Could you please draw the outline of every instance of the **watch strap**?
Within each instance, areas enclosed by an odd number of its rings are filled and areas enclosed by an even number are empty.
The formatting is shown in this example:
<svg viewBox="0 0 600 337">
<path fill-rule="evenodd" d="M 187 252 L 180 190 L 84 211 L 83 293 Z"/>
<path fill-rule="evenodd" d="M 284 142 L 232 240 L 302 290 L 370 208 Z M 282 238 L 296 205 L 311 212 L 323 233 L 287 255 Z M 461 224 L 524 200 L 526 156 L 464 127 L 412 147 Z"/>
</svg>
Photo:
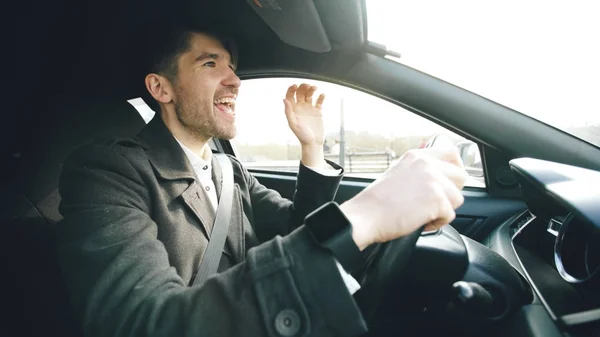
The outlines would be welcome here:
<svg viewBox="0 0 600 337">
<path fill-rule="evenodd" d="M 317 243 L 325 249 L 329 250 L 339 263 L 343 266 L 346 271 L 350 273 L 361 267 L 363 262 L 363 256 L 352 238 L 352 226 L 350 222 L 343 213 L 336 202 L 332 201 L 323 205 L 308 215 L 305 219 L 305 224 L 308 229 Z"/>
</svg>

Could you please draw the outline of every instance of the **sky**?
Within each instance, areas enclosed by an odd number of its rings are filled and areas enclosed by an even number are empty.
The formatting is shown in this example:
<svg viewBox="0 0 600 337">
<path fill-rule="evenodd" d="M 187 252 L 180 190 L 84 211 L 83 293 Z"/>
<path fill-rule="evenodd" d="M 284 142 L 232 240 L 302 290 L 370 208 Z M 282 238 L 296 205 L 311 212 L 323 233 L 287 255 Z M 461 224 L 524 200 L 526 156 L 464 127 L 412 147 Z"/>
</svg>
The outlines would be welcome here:
<svg viewBox="0 0 600 337">
<path fill-rule="evenodd" d="M 389 48 L 402 54 L 399 62 L 469 90 L 559 128 L 595 125 L 600 124 L 600 19 L 600 1 L 510 0 L 497 1 L 469 0 L 434 1 L 367 0 L 368 39 L 383 44 Z"/>
</svg>

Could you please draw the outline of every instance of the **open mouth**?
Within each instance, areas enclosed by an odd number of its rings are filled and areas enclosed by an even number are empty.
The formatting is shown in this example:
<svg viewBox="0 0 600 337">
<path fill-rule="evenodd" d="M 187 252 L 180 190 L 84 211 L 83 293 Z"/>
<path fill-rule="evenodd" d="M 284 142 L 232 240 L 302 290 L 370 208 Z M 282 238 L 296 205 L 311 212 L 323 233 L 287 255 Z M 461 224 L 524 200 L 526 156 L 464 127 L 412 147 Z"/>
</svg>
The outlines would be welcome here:
<svg viewBox="0 0 600 337">
<path fill-rule="evenodd" d="M 230 115 L 234 115 L 235 107 L 235 101 L 236 101 L 234 97 L 223 97 L 225 98 L 220 98 L 215 100 L 214 103 L 215 107 L 220 111 L 226 113 Z"/>
</svg>

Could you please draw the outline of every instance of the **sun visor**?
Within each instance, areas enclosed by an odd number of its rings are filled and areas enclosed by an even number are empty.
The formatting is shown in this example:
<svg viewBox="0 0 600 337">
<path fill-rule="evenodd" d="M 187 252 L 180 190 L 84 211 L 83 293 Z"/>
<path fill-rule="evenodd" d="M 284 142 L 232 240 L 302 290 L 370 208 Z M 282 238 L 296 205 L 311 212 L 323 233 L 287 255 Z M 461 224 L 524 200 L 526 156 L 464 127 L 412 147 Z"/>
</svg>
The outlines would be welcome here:
<svg viewBox="0 0 600 337">
<path fill-rule="evenodd" d="M 294 1 L 286 0 L 245 0 L 277 35 L 282 41 L 292 46 L 315 52 L 322 53 L 330 51 L 332 47 L 321 21 L 318 13 L 312 0 L 299 0 Z"/>
</svg>

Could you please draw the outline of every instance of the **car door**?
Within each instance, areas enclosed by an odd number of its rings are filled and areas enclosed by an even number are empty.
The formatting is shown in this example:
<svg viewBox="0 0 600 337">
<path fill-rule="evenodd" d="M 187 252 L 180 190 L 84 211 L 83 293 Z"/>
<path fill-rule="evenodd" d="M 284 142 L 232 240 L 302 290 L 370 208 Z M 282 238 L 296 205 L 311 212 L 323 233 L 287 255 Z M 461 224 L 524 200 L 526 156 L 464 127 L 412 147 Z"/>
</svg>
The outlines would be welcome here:
<svg viewBox="0 0 600 337">
<path fill-rule="evenodd" d="M 468 135 L 459 135 L 435 123 L 383 99 L 370 94 L 336 84 L 313 80 L 294 78 L 269 78 L 244 80 L 236 105 L 236 120 L 239 134 L 230 142 L 220 142 L 224 149 L 235 155 L 262 184 L 277 191 L 283 196 L 291 199 L 295 190 L 296 176 L 301 152 L 299 143 L 287 125 L 281 100 L 290 85 L 305 82 L 318 87 L 327 97 L 322 109 L 325 132 L 324 157 L 343 166 L 346 172 L 335 199 L 340 204 L 356 195 L 397 161 L 407 150 L 443 144 L 455 145 L 465 164 L 469 177 L 463 192 L 466 201 L 457 211 L 457 218 L 450 224 L 465 235 L 481 242 L 491 231 L 514 215 L 526 209 L 526 205 L 519 199 L 515 181 L 506 166 L 507 161 L 498 151 L 470 140 Z M 405 193 L 399 185 L 397 191 Z"/>
</svg>

